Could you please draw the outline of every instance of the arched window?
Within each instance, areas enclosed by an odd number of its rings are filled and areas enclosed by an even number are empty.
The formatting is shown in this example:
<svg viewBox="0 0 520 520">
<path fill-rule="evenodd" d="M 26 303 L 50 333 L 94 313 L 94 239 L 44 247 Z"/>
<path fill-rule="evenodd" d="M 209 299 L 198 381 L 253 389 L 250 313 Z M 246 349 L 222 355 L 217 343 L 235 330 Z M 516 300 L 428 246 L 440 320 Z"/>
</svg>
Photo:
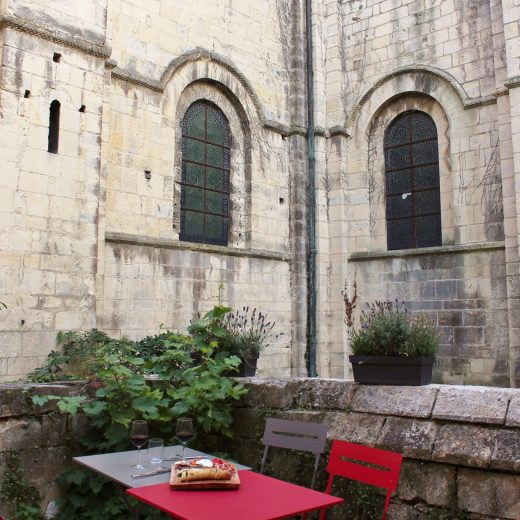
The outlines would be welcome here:
<svg viewBox="0 0 520 520">
<path fill-rule="evenodd" d="M 184 116 L 182 124 L 182 169 L 181 192 L 181 218 L 180 240 L 221 245 L 227 245 L 229 232 L 230 164 L 230 136 L 229 123 L 220 109 L 208 101 L 200 100 L 189 106 Z"/>
<path fill-rule="evenodd" d="M 386 178 L 386 207 L 387 241 L 388 250 L 394 250 L 438 246 L 442 244 L 437 131 L 435 124 L 428 114 L 418 111 L 410 111 L 402 114 L 393 120 L 385 134 L 384 147 Z"/>
<path fill-rule="evenodd" d="M 50 105 L 49 116 L 49 122 L 48 145 L 48 152 L 53 153 L 58 153 L 59 136 L 60 114 L 60 102 L 56 100 L 53 100 Z"/>
</svg>

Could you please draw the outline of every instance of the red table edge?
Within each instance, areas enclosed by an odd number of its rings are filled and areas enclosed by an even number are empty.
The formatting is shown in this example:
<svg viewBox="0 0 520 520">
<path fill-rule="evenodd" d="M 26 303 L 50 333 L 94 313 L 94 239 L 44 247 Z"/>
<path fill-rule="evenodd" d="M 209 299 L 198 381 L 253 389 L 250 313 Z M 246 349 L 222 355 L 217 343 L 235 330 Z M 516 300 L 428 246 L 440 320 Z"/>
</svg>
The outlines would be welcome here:
<svg viewBox="0 0 520 520">
<path fill-rule="evenodd" d="M 313 511 L 318 511 L 335 506 L 344 502 L 344 499 L 333 495 L 327 494 L 332 500 L 332 502 L 326 505 L 319 507 L 308 508 L 293 512 L 289 516 L 285 515 L 271 518 L 268 520 L 283 520 L 299 514 L 312 512 Z M 148 486 L 143 486 L 136 488 L 128 488 L 125 492 L 134 498 L 148 505 L 164 512 L 167 514 L 172 515 L 171 511 L 166 511 L 155 504 L 141 497 L 135 497 L 132 492 L 138 492 L 146 488 L 161 486 L 169 486 L 169 483 L 164 484 L 156 484 Z M 176 515 L 173 517 L 181 520 L 191 520 L 187 517 Z"/>
</svg>

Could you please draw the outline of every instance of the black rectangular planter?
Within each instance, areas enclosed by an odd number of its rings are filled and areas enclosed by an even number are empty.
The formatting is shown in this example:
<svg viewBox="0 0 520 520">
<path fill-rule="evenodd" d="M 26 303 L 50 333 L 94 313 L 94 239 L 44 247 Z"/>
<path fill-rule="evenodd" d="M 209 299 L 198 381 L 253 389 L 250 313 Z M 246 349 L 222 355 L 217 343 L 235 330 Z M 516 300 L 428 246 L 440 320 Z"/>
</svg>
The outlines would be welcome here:
<svg viewBox="0 0 520 520">
<path fill-rule="evenodd" d="M 418 357 L 382 356 L 350 355 L 349 359 L 353 367 L 354 380 L 359 383 L 368 384 L 394 385 L 413 386 L 426 385 L 431 383 L 434 358 L 422 356 Z"/>
</svg>

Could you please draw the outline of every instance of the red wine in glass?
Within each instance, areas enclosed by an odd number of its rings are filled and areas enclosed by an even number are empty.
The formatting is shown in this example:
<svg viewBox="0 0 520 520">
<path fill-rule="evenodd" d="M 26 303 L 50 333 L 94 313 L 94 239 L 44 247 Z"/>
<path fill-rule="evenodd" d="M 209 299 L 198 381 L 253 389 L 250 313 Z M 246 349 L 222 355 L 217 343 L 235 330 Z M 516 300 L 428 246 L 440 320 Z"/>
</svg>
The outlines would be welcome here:
<svg viewBox="0 0 520 520">
<path fill-rule="evenodd" d="M 144 435 L 134 435 L 130 437 L 130 439 L 132 443 L 135 447 L 140 449 L 141 448 L 148 442 L 148 436 Z"/>
<path fill-rule="evenodd" d="M 177 422 L 176 431 L 176 436 L 183 446 L 183 453 L 182 457 L 185 458 L 185 449 L 186 443 L 190 441 L 194 437 L 194 433 L 193 422 L 191 418 L 179 418 Z"/>
<path fill-rule="evenodd" d="M 134 420 L 131 427 L 130 438 L 132 444 L 137 447 L 138 451 L 138 462 L 136 466 L 132 466 L 138 469 L 144 469 L 144 466 L 140 462 L 140 456 L 141 448 L 147 443 L 149 438 L 148 431 L 148 426 L 146 421 L 142 420 Z"/>
</svg>

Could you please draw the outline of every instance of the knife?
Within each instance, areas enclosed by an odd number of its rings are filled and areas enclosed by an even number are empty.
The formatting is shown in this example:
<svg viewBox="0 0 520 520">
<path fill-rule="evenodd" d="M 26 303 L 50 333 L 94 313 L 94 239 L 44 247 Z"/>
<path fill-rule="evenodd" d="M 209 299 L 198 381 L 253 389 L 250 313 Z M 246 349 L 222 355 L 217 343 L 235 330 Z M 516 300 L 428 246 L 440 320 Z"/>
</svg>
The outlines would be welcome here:
<svg viewBox="0 0 520 520">
<path fill-rule="evenodd" d="M 145 473 L 133 474 L 131 476 L 132 478 L 136 478 L 152 476 L 164 473 L 170 472 L 171 470 L 170 468 L 166 468 L 162 467 Z"/>
<path fill-rule="evenodd" d="M 198 456 L 193 456 L 185 457 L 183 458 L 182 456 L 178 455 L 179 456 L 175 456 L 168 458 L 162 459 L 165 461 L 169 461 L 180 460 L 178 461 L 185 460 L 191 460 L 198 459 L 209 458 L 200 455 Z"/>
</svg>

